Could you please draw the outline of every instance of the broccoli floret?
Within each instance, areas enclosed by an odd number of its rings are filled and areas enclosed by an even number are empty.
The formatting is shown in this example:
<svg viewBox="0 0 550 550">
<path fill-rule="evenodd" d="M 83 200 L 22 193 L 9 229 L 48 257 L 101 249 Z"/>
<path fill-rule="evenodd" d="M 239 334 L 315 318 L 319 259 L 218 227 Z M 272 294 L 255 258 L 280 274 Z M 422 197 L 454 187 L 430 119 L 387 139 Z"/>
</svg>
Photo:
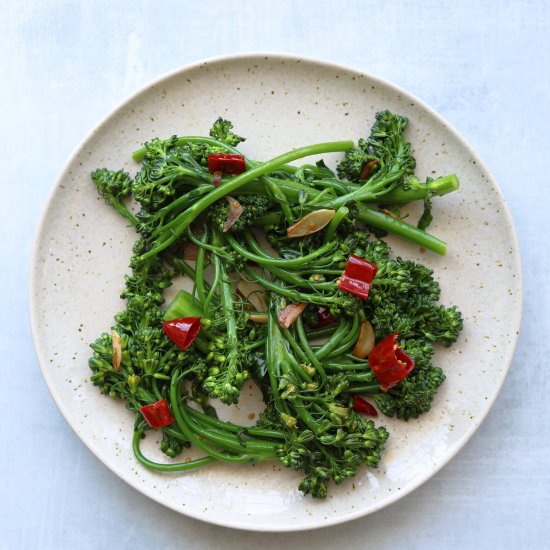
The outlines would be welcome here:
<svg viewBox="0 0 550 550">
<path fill-rule="evenodd" d="M 392 113 L 388 110 L 376 113 L 376 119 L 371 130 L 370 136 L 363 146 L 367 148 L 379 160 L 382 165 L 388 165 L 398 159 L 400 165 L 406 174 L 410 175 L 413 174 L 416 163 L 413 156 L 410 142 L 406 141 L 404 135 L 409 123 L 408 118 L 398 114 Z"/>
<path fill-rule="evenodd" d="M 350 181 L 359 181 L 359 177 L 364 165 L 373 160 L 377 160 L 375 156 L 369 154 L 366 148 L 366 140 L 360 139 L 357 147 L 355 147 L 346 153 L 344 159 L 337 165 L 337 172 L 340 178 L 345 178 Z M 362 147 L 364 144 L 365 148 Z"/>
<path fill-rule="evenodd" d="M 219 117 L 214 123 L 209 133 L 210 136 L 230 146 L 235 147 L 246 139 L 236 134 L 232 131 L 233 125 L 230 121 Z"/>
<path fill-rule="evenodd" d="M 437 392 L 439 387 L 446 378 L 441 368 L 429 365 L 421 368 L 417 368 L 397 386 L 391 389 L 386 393 L 381 393 L 373 397 L 379 409 L 387 416 L 394 416 L 406 420 L 410 418 L 415 418 L 431 409 L 433 399 Z"/>
<path fill-rule="evenodd" d="M 270 206 L 270 201 L 268 197 L 264 195 L 254 194 L 247 194 L 245 195 L 239 195 L 236 199 L 243 208 L 243 212 L 240 217 L 231 228 L 231 231 L 241 231 L 252 225 L 255 220 L 265 214 Z M 215 227 L 222 231 L 229 215 L 230 206 L 227 200 L 222 199 L 210 207 L 208 211 L 209 218 L 213 223 Z"/>
<path fill-rule="evenodd" d="M 190 446 L 188 442 L 170 435 L 163 431 L 163 438 L 160 445 L 160 450 L 168 456 L 168 457 L 173 458 L 177 457 L 182 451 L 184 447 L 188 447 Z"/>
<path fill-rule="evenodd" d="M 434 351 L 433 345 L 424 339 L 400 339 L 399 345 L 413 360 L 415 365 L 413 371 L 397 385 L 384 393 L 378 385 L 366 389 L 366 393 L 372 397 L 381 412 L 388 416 L 395 416 L 404 420 L 417 417 L 430 410 L 434 398 L 440 385 L 445 381 L 445 376 L 441 368 L 433 366 L 431 362 Z"/>
<path fill-rule="evenodd" d="M 446 347 L 451 346 L 458 338 L 463 328 L 463 320 L 461 312 L 454 306 L 447 308 L 441 305 L 432 308 L 424 317 L 424 321 L 421 325 L 421 330 L 424 336 L 431 341 L 437 342 Z"/>
<path fill-rule="evenodd" d="M 117 171 L 112 171 L 105 168 L 100 168 L 91 173 L 91 177 L 99 193 L 104 199 L 109 204 L 135 226 L 137 222 L 136 218 L 132 215 L 126 206 L 123 201 L 132 192 L 132 180 L 127 172 L 121 170 Z"/>
<path fill-rule="evenodd" d="M 391 173 L 399 173 L 400 176 L 413 174 L 416 163 L 411 151 L 411 144 L 405 140 L 404 134 L 408 125 L 408 118 L 387 111 L 377 112 L 375 121 L 372 127 L 370 137 L 366 139 L 362 138 L 358 141 L 358 146 L 347 152 L 343 160 L 337 167 L 338 175 L 351 181 L 359 181 L 363 167 L 368 162 L 376 160 L 377 171 L 371 171 L 370 176 L 374 173 L 376 178 L 383 179 Z"/>
<path fill-rule="evenodd" d="M 202 166 L 207 167 L 208 165 L 208 156 L 214 154 L 220 154 L 227 153 L 227 149 L 224 147 L 212 145 L 204 143 L 192 143 L 187 146 L 189 152 L 197 162 Z"/>
<path fill-rule="evenodd" d="M 161 157 L 146 158 L 142 168 L 136 176 L 132 186 L 132 191 L 137 201 L 149 212 L 153 212 L 165 205 L 175 196 L 182 185 L 189 184 L 196 188 L 197 181 L 206 183 L 210 181 L 210 175 L 193 157 L 187 146 L 173 148 Z"/>
<path fill-rule="evenodd" d="M 169 139 L 164 141 L 157 138 L 152 139 L 151 141 L 144 144 L 144 148 L 143 159 L 147 162 L 152 162 L 156 160 L 164 158 L 172 148 L 176 145 L 178 138 L 175 134 Z"/>
<path fill-rule="evenodd" d="M 446 346 L 455 342 L 463 326 L 461 314 L 455 307 L 447 308 L 436 303 L 440 295 L 440 286 L 433 276 L 433 271 L 418 263 L 400 258 L 383 260 L 380 256 L 376 262 L 379 271 L 373 281 L 367 309 L 378 338 L 383 338 L 394 332 L 398 332 L 402 338 L 424 337 L 432 342 L 438 342 Z"/>
</svg>

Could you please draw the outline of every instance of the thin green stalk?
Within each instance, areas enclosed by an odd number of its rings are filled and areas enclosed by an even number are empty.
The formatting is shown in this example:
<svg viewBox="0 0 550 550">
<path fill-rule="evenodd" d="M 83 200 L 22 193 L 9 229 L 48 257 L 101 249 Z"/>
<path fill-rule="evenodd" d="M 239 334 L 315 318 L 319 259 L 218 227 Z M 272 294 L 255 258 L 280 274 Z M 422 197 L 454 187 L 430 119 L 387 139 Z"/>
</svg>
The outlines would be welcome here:
<svg viewBox="0 0 550 550">
<path fill-rule="evenodd" d="M 286 403 L 281 398 L 279 392 L 279 380 L 283 372 L 284 365 L 282 359 L 284 356 L 285 348 L 281 333 L 278 328 L 277 321 L 273 313 L 271 311 L 268 315 L 268 320 L 266 338 L 266 362 L 270 384 L 276 409 L 280 413 L 289 414 L 289 409 Z"/>
<path fill-rule="evenodd" d="M 340 326 L 332 325 L 331 326 L 320 328 L 316 328 L 307 332 L 308 339 L 313 340 L 331 337 L 338 328 Z"/>
<path fill-rule="evenodd" d="M 459 189 L 459 182 L 458 178 L 454 173 L 446 176 L 438 178 L 430 182 L 419 183 L 415 188 L 408 189 L 404 189 L 400 186 L 387 193 L 379 201 L 386 205 L 397 204 L 403 204 L 419 200 L 423 200 L 429 197 L 442 196 Z"/>
<path fill-rule="evenodd" d="M 216 267 L 219 273 L 220 282 L 218 286 L 220 303 L 223 309 L 223 314 L 226 330 L 227 339 L 226 341 L 227 359 L 224 365 L 226 379 L 232 380 L 238 369 L 238 358 L 239 353 L 238 348 L 237 329 L 237 325 L 234 308 L 233 294 L 233 290 L 231 282 L 222 260 Z M 219 248 L 223 245 L 222 235 L 219 231 L 214 229 L 212 237 L 212 244 Z"/>
<path fill-rule="evenodd" d="M 322 384 L 326 384 L 327 380 L 327 376 L 322 364 L 311 348 L 309 343 L 307 337 L 303 324 L 301 317 L 298 317 L 295 323 L 296 328 L 300 342 L 305 353 L 312 365 L 320 376 Z"/>
<path fill-rule="evenodd" d="M 379 210 L 371 208 L 361 203 L 357 203 L 358 213 L 358 219 L 366 224 L 389 232 L 399 236 L 416 244 L 444 256 L 446 252 L 446 243 L 434 236 L 400 219 L 385 214 Z"/>
<path fill-rule="evenodd" d="M 230 422 L 220 420 L 195 410 L 189 407 L 188 411 L 192 417 L 199 418 L 201 422 L 217 428 L 221 428 L 234 433 L 239 433 L 243 432 L 256 437 L 262 437 L 274 439 L 285 439 L 284 432 L 280 431 L 266 429 L 254 427 L 245 427 L 234 424 Z"/>
<path fill-rule="evenodd" d="M 337 361 L 328 361 L 323 364 L 327 370 L 340 372 L 357 370 L 360 371 L 365 371 L 366 366 L 368 368 L 366 364 L 345 363 L 341 363 Z"/>
<path fill-rule="evenodd" d="M 333 218 L 329 224 L 325 232 L 324 241 L 322 242 L 326 243 L 332 241 L 338 227 L 343 220 L 349 213 L 349 209 L 343 205 L 342 207 L 338 208 Z"/>
<path fill-rule="evenodd" d="M 358 393 L 370 395 L 376 395 L 381 393 L 380 382 L 374 382 L 376 383 L 371 383 L 355 384 L 350 386 L 346 388 L 346 392 L 351 393 Z"/>
<path fill-rule="evenodd" d="M 273 257 L 264 252 L 255 240 L 253 235 L 248 231 L 244 231 L 243 235 L 249 247 L 254 247 L 255 253 L 250 251 L 236 240 L 232 235 L 227 234 L 226 240 L 234 250 L 247 259 L 260 264 L 258 265 L 279 267 L 283 269 L 302 268 L 311 261 L 329 252 L 335 246 L 334 242 L 325 244 L 309 254 L 292 259 L 278 258 Z M 262 252 L 260 255 L 260 249 Z"/>
<path fill-rule="evenodd" d="M 136 430 L 133 435 L 132 446 L 135 457 L 142 465 L 152 470 L 163 472 L 177 472 L 186 471 L 206 466 L 216 461 L 216 459 L 210 456 L 204 457 L 186 462 L 165 464 L 155 462 L 144 456 L 140 448 L 140 442 L 143 431 Z"/>
<path fill-rule="evenodd" d="M 280 445 L 272 441 L 268 442 L 256 439 L 242 439 L 232 432 L 214 427 L 206 427 L 197 417 L 191 417 L 191 425 L 194 425 L 198 433 L 207 440 L 217 445 L 224 450 L 238 454 L 243 452 L 260 459 L 272 458 L 276 456 L 276 452 Z M 185 411 L 188 413 L 190 409 Z"/>
<path fill-rule="evenodd" d="M 351 202 L 367 202 L 372 201 L 379 202 L 383 202 L 383 197 L 387 192 L 387 186 L 394 184 L 403 176 L 403 170 L 389 172 L 382 177 L 377 178 L 378 173 L 372 178 L 367 181 L 364 185 L 348 194 L 340 196 L 328 202 L 326 208 L 337 208 L 345 205 Z"/>
<path fill-rule="evenodd" d="M 299 346 L 290 329 L 284 329 L 283 327 L 282 331 L 285 337 L 293 351 L 300 361 L 307 362 L 308 360 L 307 356 L 301 347 Z"/>
<path fill-rule="evenodd" d="M 283 287 L 263 277 L 246 265 L 243 270 L 253 279 L 268 289 L 288 298 L 294 302 L 305 302 L 320 305 L 337 305 L 337 297 L 329 296 L 325 296 L 321 294 L 313 294 L 305 293 Z"/>
<path fill-rule="evenodd" d="M 338 345 L 341 340 L 343 336 L 350 328 L 350 324 L 346 320 L 342 320 L 336 329 L 332 334 L 328 340 L 317 349 L 316 348 L 315 353 L 316 357 L 320 360 L 324 358 Z M 307 336 L 311 338 L 311 334 Z"/>
<path fill-rule="evenodd" d="M 211 309 L 210 305 L 212 301 L 216 295 L 217 290 L 219 286 L 221 274 L 221 260 L 216 253 L 213 257 L 214 277 L 213 278 L 212 285 L 205 299 L 203 306 L 207 317 L 211 317 Z"/>
<path fill-rule="evenodd" d="M 195 269 L 196 276 L 194 280 L 194 284 L 196 289 L 199 302 L 204 305 L 206 298 L 206 294 L 204 278 L 205 259 L 206 251 L 203 245 L 198 247 Z M 203 235 L 203 239 L 201 243 L 208 238 L 206 230 Z"/>
<path fill-rule="evenodd" d="M 359 320 L 358 316 L 355 316 L 353 322 L 352 326 L 350 330 L 339 344 L 329 353 L 325 356 L 328 358 L 338 357 L 340 355 L 346 352 L 350 347 L 354 346 L 357 340 L 359 334 L 360 326 Z"/>
<path fill-rule="evenodd" d="M 205 452 L 210 456 L 218 460 L 231 463 L 247 463 L 253 461 L 255 458 L 245 454 L 234 456 L 214 449 L 202 439 L 196 435 L 191 428 L 190 420 L 186 412 L 185 407 L 180 407 L 180 399 L 178 393 L 178 387 L 180 383 L 180 377 L 178 371 L 172 375 L 172 379 L 170 385 L 170 403 L 172 413 L 180 430 L 189 441 Z"/>
<path fill-rule="evenodd" d="M 268 178 L 265 176 L 261 179 L 263 182 L 265 187 L 279 205 L 284 216 L 288 224 L 291 225 L 294 223 L 294 218 L 290 206 L 286 197 L 284 194 L 274 182 L 272 178 Z"/>
<path fill-rule="evenodd" d="M 187 238 L 200 249 L 204 249 L 218 255 L 228 257 L 224 250 L 220 246 L 216 246 L 203 241 L 199 239 L 194 235 L 190 228 L 187 228 L 186 233 Z"/>
</svg>

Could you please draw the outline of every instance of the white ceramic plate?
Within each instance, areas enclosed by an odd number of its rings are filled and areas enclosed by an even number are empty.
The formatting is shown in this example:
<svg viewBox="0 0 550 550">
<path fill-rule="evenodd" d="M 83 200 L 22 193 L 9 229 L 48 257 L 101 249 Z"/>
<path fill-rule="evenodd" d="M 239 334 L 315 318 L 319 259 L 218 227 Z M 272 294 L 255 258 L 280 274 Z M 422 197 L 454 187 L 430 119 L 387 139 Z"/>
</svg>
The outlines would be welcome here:
<svg viewBox="0 0 550 550">
<path fill-rule="evenodd" d="M 252 530 L 285 531 L 317 528 L 363 516 L 398 500 L 428 479 L 455 455 L 479 426 L 497 396 L 511 361 L 521 318 L 522 288 L 518 246 L 507 206 L 492 176 L 464 140 L 438 115 L 412 95 L 374 76 L 323 62 L 278 55 L 247 55 L 217 59 L 185 67 L 153 83 L 126 101 L 93 130 L 69 160 L 49 200 L 39 230 L 31 272 L 31 312 L 33 332 L 41 369 L 54 399 L 73 429 L 97 457 L 129 484 L 151 498 L 179 512 L 216 524 Z M 305 497 L 296 489 L 301 476 L 275 463 L 237 467 L 220 464 L 181 475 L 156 474 L 136 463 L 131 448 L 133 417 L 121 403 L 102 396 L 88 380 L 89 342 L 111 326 L 113 314 L 123 307 L 119 297 L 134 241 L 133 231 L 98 196 L 88 174 L 96 167 L 124 168 L 133 173 L 138 169 L 129 155 L 145 141 L 157 136 L 205 134 L 218 114 L 232 120 L 239 134 L 249 137 L 241 149 L 253 158 L 267 159 L 295 147 L 323 141 L 358 138 L 368 134 L 376 110 L 388 109 L 407 115 L 411 122 L 408 135 L 413 144 L 420 177 L 458 173 L 462 186 L 459 192 L 435 201 L 435 220 L 430 231 L 448 242 L 447 257 L 421 252 L 416 246 L 391 240 L 397 254 L 421 261 L 434 269 L 443 287 L 442 300 L 446 305 L 457 304 L 465 316 L 465 329 L 458 343 L 449 350 L 439 349 L 434 362 L 443 367 L 448 377 L 429 413 L 408 423 L 380 418 L 391 434 L 379 471 L 361 470 L 358 476 L 339 487 L 330 486 L 330 495 L 324 502 Z M 230 418 L 245 422 L 259 410 L 258 394 L 251 385 Z M 146 438 L 145 451 L 162 461 L 154 437 Z"/>
</svg>

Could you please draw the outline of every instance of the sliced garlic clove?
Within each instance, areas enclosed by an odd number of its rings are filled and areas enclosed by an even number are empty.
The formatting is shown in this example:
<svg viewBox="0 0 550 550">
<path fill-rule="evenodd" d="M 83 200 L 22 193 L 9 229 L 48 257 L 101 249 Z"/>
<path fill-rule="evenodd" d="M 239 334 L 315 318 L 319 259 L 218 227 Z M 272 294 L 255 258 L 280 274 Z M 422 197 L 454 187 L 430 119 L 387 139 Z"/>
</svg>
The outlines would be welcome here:
<svg viewBox="0 0 550 550">
<path fill-rule="evenodd" d="M 375 344 L 375 335 L 374 330 L 370 322 L 364 319 L 361 324 L 359 336 L 355 346 L 352 352 L 352 355 L 359 358 L 363 358 L 367 357 L 374 348 Z"/>
<path fill-rule="evenodd" d="M 329 209 L 319 209 L 306 215 L 287 229 L 287 236 L 291 238 L 307 236 L 316 232 L 322 229 L 327 225 L 328 225 L 334 216 L 336 211 Z"/>
<path fill-rule="evenodd" d="M 112 357 L 114 370 L 118 372 L 120 370 L 120 366 L 122 358 L 122 339 L 118 332 L 114 329 L 110 332 L 112 332 Z"/>
</svg>

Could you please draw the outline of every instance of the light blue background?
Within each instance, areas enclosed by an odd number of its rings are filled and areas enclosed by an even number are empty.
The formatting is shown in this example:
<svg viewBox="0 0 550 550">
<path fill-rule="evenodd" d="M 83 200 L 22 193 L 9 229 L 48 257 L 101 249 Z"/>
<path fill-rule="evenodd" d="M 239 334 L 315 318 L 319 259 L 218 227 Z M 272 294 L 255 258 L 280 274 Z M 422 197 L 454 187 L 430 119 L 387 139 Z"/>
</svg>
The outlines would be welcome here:
<svg viewBox="0 0 550 550">
<path fill-rule="evenodd" d="M 1 289 L 0 470 L 0 549 L 201 548 L 370 548 L 550 548 L 550 389 L 549 254 L 549 195 L 550 3 L 543 1 L 385 1 L 369 2 L 347 1 L 170 2 L 40 1 L 17 2 L 0 0 L 0 148 L 2 279 Z M 525 306 L 522 332 L 515 359 L 502 392 L 485 423 L 458 456 L 429 482 L 391 507 L 363 519 L 315 532 L 281 535 L 248 533 L 211 526 L 179 515 L 152 502 L 119 480 L 87 450 L 61 417 L 46 388 L 35 357 L 28 321 L 28 272 L 30 253 L 41 211 L 65 160 L 92 126 L 124 98 L 163 73 L 209 56 L 262 50 L 296 53 L 345 64 L 387 78 L 417 95 L 444 116 L 466 137 L 492 170 L 509 203 L 521 243 L 525 273 Z"/>
</svg>

